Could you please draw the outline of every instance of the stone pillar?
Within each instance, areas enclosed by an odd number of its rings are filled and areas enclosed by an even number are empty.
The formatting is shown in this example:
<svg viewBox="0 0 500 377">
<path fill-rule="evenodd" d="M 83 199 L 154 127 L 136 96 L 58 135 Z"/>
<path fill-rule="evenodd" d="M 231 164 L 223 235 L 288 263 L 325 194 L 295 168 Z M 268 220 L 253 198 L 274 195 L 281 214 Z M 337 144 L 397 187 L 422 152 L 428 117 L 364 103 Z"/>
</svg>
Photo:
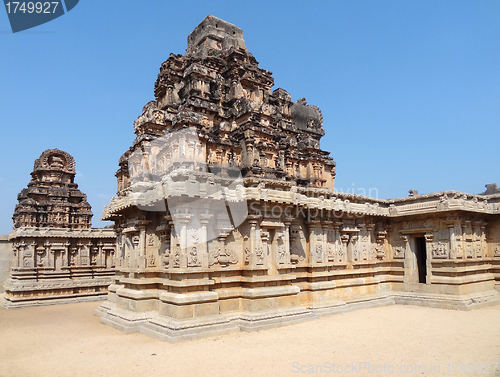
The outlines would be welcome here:
<svg viewBox="0 0 500 377">
<path fill-rule="evenodd" d="M 373 247 L 372 246 L 372 237 L 375 224 L 369 224 L 366 226 L 367 234 L 367 254 L 368 252 L 367 259 L 370 260 L 375 260 L 376 258 L 376 253 Z"/>
<path fill-rule="evenodd" d="M 330 260 L 330 256 L 328 252 L 329 248 L 328 247 L 328 231 L 331 225 L 331 222 L 324 221 L 321 223 L 322 233 L 322 240 L 323 248 L 322 246 L 323 253 L 322 260 L 323 262 L 327 262 Z"/>
<path fill-rule="evenodd" d="M 219 251 L 220 249 L 218 260 L 220 265 L 228 265 L 229 263 L 229 258 L 227 254 L 226 255 L 225 244 L 228 233 L 225 231 L 220 229 L 218 238 L 219 244 Z"/>
<path fill-rule="evenodd" d="M 321 262 L 322 244 L 317 245 L 316 229 L 316 225 L 320 222 L 317 220 L 313 220 L 308 222 L 307 221 L 308 235 L 308 246 L 309 254 L 308 259 L 309 263 L 316 263 Z"/>
<path fill-rule="evenodd" d="M 22 241 L 17 245 L 18 246 L 13 248 L 14 256 L 15 256 L 14 261 L 14 265 L 11 267 L 24 267 L 23 264 L 23 257 L 25 254 L 26 247 L 29 246 L 23 241 Z M 16 252 L 17 250 L 17 254 L 16 256 Z"/>
<path fill-rule="evenodd" d="M 284 220 L 284 234 L 285 254 L 285 259 L 284 263 L 286 264 L 290 264 L 291 263 L 290 254 L 290 227 L 292 222 L 292 218 L 288 218 Z"/>
<path fill-rule="evenodd" d="M 480 226 L 480 231 L 481 229 L 480 236 L 480 245 L 481 255 L 485 257 L 488 257 L 487 243 L 486 240 L 486 228 L 487 224 L 485 223 L 481 223 Z"/>
<path fill-rule="evenodd" d="M 340 261 L 348 262 L 352 261 L 352 255 L 350 255 L 349 245 L 349 241 L 350 239 L 349 234 L 345 233 L 341 236 L 341 246 L 339 260 Z"/>
<path fill-rule="evenodd" d="M 410 252 L 410 248 L 409 243 L 410 237 L 407 235 L 401 235 L 401 238 L 404 244 L 403 248 L 404 256 L 404 267 L 405 271 L 404 280 L 405 283 L 411 283 L 418 282 L 418 275 L 414 277 L 414 272 L 416 272 L 416 257 L 414 253 Z"/>
<path fill-rule="evenodd" d="M 103 255 L 103 248 L 104 244 L 102 242 L 98 242 L 97 245 L 98 251 L 98 255 L 96 265 L 100 266 L 104 266 L 105 264 L 105 251 L 104 254 L 104 258 Z"/>
<path fill-rule="evenodd" d="M 467 259 L 468 258 L 467 251 L 466 231 L 466 224 L 467 223 L 463 222 L 461 224 L 461 230 L 462 232 L 461 237 L 462 243 L 461 241 L 462 247 L 462 257 L 463 259 Z"/>
<path fill-rule="evenodd" d="M 148 221 L 141 221 L 137 224 L 139 228 L 139 243 L 137 253 L 137 267 L 142 268 L 146 268 L 147 266 L 146 255 L 146 247 L 147 227 Z"/>
<path fill-rule="evenodd" d="M 250 234 L 250 252 L 249 265 L 259 265 L 263 264 L 262 262 L 263 250 L 262 246 L 258 244 L 258 237 L 260 237 L 259 220 L 260 216 L 249 216 Z"/>
<path fill-rule="evenodd" d="M 257 251 L 257 256 L 259 260 L 259 264 L 268 264 L 269 262 L 269 232 L 264 228 L 260 230 L 261 249 Z"/>
<path fill-rule="evenodd" d="M 472 223 L 473 239 L 474 258 L 480 258 L 483 256 L 481 246 L 480 225 L 482 224 L 478 221 L 475 221 Z"/>
<path fill-rule="evenodd" d="M 449 230 L 450 246 L 450 251 L 449 258 L 452 260 L 456 260 L 457 258 L 456 242 L 455 231 L 455 222 L 451 222 L 447 224 Z"/>
<path fill-rule="evenodd" d="M 210 220 L 214 215 L 208 214 L 200 214 L 199 216 L 201 227 L 200 245 L 201 249 L 202 267 L 207 268 L 209 267 L 209 260 L 208 239 L 208 234 L 207 225 L 209 224 Z"/>
<path fill-rule="evenodd" d="M 365 243 L 366 231 L 366 225 L 362 223 L 357 225 L 360 231 L 359 231 L 357 239 L 357 245 L 358 259 L 359 261 L 366 260 L 368 257 L 368 249 Z"/>
<path fill-rule="evenodd" d="M 180 243 L 179 236 L 177 233 L 174 222 L 173 220 L 169 220 L 170 228 L 170 260 L 169 265 L 170 267 L 179 268 L 180 266 Z"/>
<path fill-rule="evenodd" d="M 358 261 L 360 260 L 359 244 L 358 239 L 358 234 L 354 233 L 350 235 L 350 239 L 348 245 L 348 251 L 347 253 L 349 262 Z"/>
<path fill-rule="evenodd" d="M 12 244 L 12 258 L 9 263 L 9 269 L 11 268 L 15 268 L 19 267 L 19 260 L 21 252 L 21 249 L 17 243 L 13 243 L 15 244 Z"/>
<path fill-rule="evenodd" d="M 70 242 L 66 242 L 62 245 L 64 246 L 63 252 L 62 250 L 61 255 L 62 258 L 61 265 L 62 268 L 70 266 L 69 265 L 69 260 L 70 246 L 71 246 Z"/>
<path fill-rule="evenodd" d="M 46 265 L 49 267 L 55 268 L 55 262 L 54 257 L 55 253 L 53 249 L 52 248 L 52 243 L 47 240 L 44 244 L 45 249 L 45 253 L 47 261 Z"/>
<path fill-rule="evenodd" d="M 335 222 L 334 225 L 334 249 L 335 247 L 334 254 L 334 260 L 337 261 L 342 261 L 342 258 L 340 257 L 342 244 L 340 236 L 340 228 L 342 224 L 341 222 Z"/>
</svg>

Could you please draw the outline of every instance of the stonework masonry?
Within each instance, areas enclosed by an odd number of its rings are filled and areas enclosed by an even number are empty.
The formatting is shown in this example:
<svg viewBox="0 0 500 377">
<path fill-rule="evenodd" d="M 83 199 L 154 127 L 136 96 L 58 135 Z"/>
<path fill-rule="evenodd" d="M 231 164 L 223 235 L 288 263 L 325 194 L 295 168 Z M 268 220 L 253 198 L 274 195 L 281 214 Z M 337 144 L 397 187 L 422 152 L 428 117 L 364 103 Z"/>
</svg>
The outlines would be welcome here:
<svg viewBox="0 0 500 377">
<path fill-rule="evenodd" d="M 114 272 L 115 232 L 111 229 L 91 229 L 92 212 L 86 197 L 74 182 L 75 172 L 75 163 L 73 157 L 65 152 L 54 148 L 43 152 L 39 159 L 35 161 L 31 182 L 18 195 L 18 204 L 13 215 L 14 229 L 8 236 L 11 256 L 9 277 L 4 284 L 5 292 L 0 301 L 1 305 L 8 308 L 94 300 L 104 298 Z M 5 241 L 0 238 L 0 246 Z M 0 249 L 0 258 L 4 253 Z"/>
<path fill-rule="evenodd" d="M 119 160 L 117 195 L 104 210 L 102 219 L 114 221 L 116 236 L 115 275 L 109 289 L 108 299 L 96 311 L 102 322 L 125 332 L 140 332 L 165 341 L 174 341 L 236 330 L 250 331 L 313 318 L 318 315 L 372 305 L 413 304 L 445 308 L 468 309 L 500 302 L 500 194 L 474 195 L 451 191 L 386 200 L 335 192 L 335 163 L 328 153 L 320 149 L 320 139 L 324 134 L 322 112 L 302 99 L 292 103 L 291 95 L 281 88 L 272 91 L 272 73 L 263 69 L 246 47 L 241 28 L 209 15 L 188 37 L 188 46 L 185 55 L 171 55 L 162 65 L 154 88 L 155 100 L 148 102 L 134 124 L 135 142 Z M 82 246 L 76 252 L 87 258 L 95 246 Z M 37 251 L 42 243 L 27 249 L 31 239 L 14 249 Z M 40 248 L 42 255 L 49 255 L 53 247 Z M 86 258 L 84 266 L 92 269 L 93 264 Z M 59 248 L 61 255 L 68 255 L 64 248 Z"/>
<path fill-rule="evenodd" d="M 7 235 L 0 235 L 0 293 L 4 292 L 3 286 L 9 276 L 10 262 L 12 258 L 12 248 Z"/>
</svg>

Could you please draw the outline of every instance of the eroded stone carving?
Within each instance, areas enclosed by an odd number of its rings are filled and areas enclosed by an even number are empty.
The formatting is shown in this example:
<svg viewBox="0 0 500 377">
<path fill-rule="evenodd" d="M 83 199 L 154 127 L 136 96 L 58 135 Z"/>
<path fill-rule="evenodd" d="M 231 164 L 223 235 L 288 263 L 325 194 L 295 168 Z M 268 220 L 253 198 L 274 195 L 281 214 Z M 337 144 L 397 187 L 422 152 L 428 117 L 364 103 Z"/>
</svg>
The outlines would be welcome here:
<svg viewBox="0 0 500 377">
<path fill-rule="evenodd" d="M 112 229 L 91 229 L 92 212 L 86 197 L 74 182 L 75 174 L 75 163 L 73 157 L 66 152 L 56 149 L 50 149 L 43 152 L 35 162 L 28 188 L 22 190 L 18 197 L 19 203 L 16 207 L 13 216 L 14 230 L 9 236 L 15 246 L 14 258 L 11 262 L 10 277 L 6 283 L 2 305 L 8 307 L 38 305 L 45 302 L 67 301 L 76 298 L 83 300 L 101 299 L 106 295 L 107 287 L 112 281 L 114 270 L 115 233 Z"/>
</svg>

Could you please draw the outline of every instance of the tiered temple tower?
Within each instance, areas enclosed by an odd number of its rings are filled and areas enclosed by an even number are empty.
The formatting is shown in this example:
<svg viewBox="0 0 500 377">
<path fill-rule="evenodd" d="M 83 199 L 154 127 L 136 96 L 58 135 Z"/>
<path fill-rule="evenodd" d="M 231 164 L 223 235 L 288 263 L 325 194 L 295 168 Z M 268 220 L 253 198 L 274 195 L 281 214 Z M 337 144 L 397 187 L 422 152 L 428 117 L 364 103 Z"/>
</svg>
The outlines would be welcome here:
<svg viewBox="0 0 500 377">
<path fill-rule="evenodd" d="M 14 231 L 8 236 L 13 245 L 14 258 L 11 263 L 10 276 L 4 287 L 6 291 L 0 303 L 7 307 L 27 306 L 100 299 L 106 294 L 110 279 L 114 272 L 115 235 L 112 229 L 91 229 L 91 207 L 75 182 L 75 163 L 73 157 L 66 152 L 56 149 L 51 149 L 43 152 L 35 162 L 31 182 L 18 195 L 18 204 L 13 215 Z"/>
<path fill-rule="evenodd" d="M 117 235 L 117 274 L 106 302 L 96 310 L 102 322 L 126 332 L 138 331 L 165 340 L 194 337 L 237 329 L 252 330 L 310 318 L 314 316 L 359 306 L 404 303 L 467 308 L 498 301 L 500 296 L 494 288 L 500 279 L 500 194 L 486 196 L 468 195 L 453 191 L 388 200 L 334 192 L 335 162 L 318 146 L 324 132 L 321 111 L 302 99 L 292 103 L 291 95 L 282 89 L 271 90 L 274 82 L 270 72 L 261 68 L 245 46 L 242 29 L 209 15 L 188 37 L 188 46 L 185 55 L 171 55 L 161 66 L 154 90 L 155 100 L 148 103 L 134 124 L 136 140 L 119 161 L 117 195 L 104 210 L 102 219 L 114 221 Z"/>
</svg>

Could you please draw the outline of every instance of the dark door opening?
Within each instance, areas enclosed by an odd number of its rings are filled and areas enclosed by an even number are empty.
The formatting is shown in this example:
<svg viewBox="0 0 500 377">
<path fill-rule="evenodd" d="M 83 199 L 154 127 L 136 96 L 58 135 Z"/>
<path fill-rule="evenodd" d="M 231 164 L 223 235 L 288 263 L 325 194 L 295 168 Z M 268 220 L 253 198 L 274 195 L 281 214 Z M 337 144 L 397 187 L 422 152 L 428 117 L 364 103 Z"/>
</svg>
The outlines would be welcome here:
<svg viewBox="0 0 500 377">
<path fill-rule="evenodd" d="M 416 255 L 418 275 L 419 283 L 426 283 L 426 276 L 427 274 L 426 267 L 427 269 L 426 260 L 427 255 L 426 250 L 426 242 L 425 237 L 415 237 L 416 251 Z"/>
</svg>

